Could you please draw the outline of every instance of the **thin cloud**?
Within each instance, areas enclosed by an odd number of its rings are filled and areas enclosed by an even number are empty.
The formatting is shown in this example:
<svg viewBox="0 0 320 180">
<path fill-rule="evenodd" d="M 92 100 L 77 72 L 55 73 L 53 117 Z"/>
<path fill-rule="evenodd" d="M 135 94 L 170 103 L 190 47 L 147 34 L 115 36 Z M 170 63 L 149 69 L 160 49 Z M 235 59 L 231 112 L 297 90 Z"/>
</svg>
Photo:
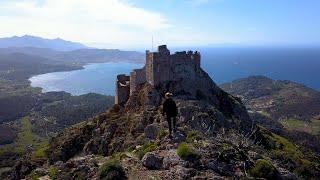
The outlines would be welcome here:
<svg viewBox="0 0 320 180">
<path fill-rule="evenodd" d="M 0 9 L 12 14 L 12 16 L 24 15 L 20 18 L 32 18 L 36 20 L 46 19 L 47 20 L 55 19 L 59 18 L 60 20 L 67 21 L 71 23 L 77 23 L 77 21 L 103 21 L 106 23 L 132 26 L 145 29 L 154 30 L 171 27 L 164 16 L 158 13 L 135 7 L 131 4 L 123 2 L 119 0 L 67 0 L 69 1 L 61 0 L 47 0 L 43 1 L 31 0 L 26 0 L 24 1 L 14 1 L 8 2 Z"/>
<path fill-rule="evenodd" d="M 29 34 L 51 38 L 59 37 L 70 40 L 85 42 L 110 42 L 120 44 L 133 44 L 139 41 L 150 41 L 144 35 L 172 28 L 165 16 L 159 13 L 147 10 L 119 0 L 45 0 L 43 1 L 35 0 L 13 1 L 2 1 L 0 4 L 0 37 Z"/>
</svg>

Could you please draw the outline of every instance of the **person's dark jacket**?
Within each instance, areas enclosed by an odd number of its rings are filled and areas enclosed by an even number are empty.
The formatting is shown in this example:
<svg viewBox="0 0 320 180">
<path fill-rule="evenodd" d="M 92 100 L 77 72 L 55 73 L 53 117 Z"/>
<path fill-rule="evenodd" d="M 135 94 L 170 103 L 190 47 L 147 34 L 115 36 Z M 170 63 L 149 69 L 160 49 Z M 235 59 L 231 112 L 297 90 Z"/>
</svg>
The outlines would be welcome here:
<svg viewBox="0 0 320 180">
<path fill-rule="evenodd" d="M 163 104 L 163 113 L 170 117 L 174 117 L 177 116 L 177 108 L 176 104 L 172 98 L 169 98 L 165 100 Z"/>
</svg>

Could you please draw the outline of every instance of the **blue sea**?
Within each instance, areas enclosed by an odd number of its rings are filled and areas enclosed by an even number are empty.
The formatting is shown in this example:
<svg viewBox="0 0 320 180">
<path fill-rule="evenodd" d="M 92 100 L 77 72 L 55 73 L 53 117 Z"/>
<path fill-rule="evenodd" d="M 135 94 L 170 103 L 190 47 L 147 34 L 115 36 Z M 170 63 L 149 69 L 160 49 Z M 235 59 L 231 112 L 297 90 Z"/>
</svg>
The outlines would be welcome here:
<svg viewBox="0 0 320 180">
<path fill-rule="evenodd" d="M 63 91 L 68 92 L 74 95 L 79 95 L 88 93 L 92 92 L 107 95 L 115 95 L 115 79 L 117 74 L 128 73 L 133 69 L 139 68 L 143 66 L 142 64 L 136 64 L 125 62 L 121 62 L 117 63 L 113 62 L 103 63 L 91 64 L 84 66 L 84 69 L 70 71 L 64 72 L 56 72 L 38 75 L 33 77 L 29 79 L 31 82 L 31 86 L 36 87 L 42 87 L 42 92 L 59 91 Z"/>
<path fill-rule="evenodd" d="M 288 80 L 295 81 L 315 89 L 320 90 L 320 48 L 316 47 L 272 47 L 216 47 L 212 48 L 189 48 L 196 49 L 201 52 L 201 65 L 203 69 L 207 71 L 213 80 L 218 84 L 229 82 L 235 79 L 247 77 L 251 75 L 262 75 L 279 80 Z M 124 73 L 129 73 L 132 69 L 142 67 L 144 64 L 135 64 L 129 63 L 125 60 L 122 62 L 113 62 L 97 64 L 90 64 L 85 66 L 84 69 L 66 72 L 57 72 L 44 74 L 35 76 L 30 79 L 32 86 L 42 88 L 43 92 L 54 91 L 65 91 L 74 95 L 78 95 L 93 92 L 108 95 L 114 95 L 115 89 L 115 78 L 117 74 Z M 175 48 L 175 50 L 185 50 L 184 49 Z"/>
</svg>

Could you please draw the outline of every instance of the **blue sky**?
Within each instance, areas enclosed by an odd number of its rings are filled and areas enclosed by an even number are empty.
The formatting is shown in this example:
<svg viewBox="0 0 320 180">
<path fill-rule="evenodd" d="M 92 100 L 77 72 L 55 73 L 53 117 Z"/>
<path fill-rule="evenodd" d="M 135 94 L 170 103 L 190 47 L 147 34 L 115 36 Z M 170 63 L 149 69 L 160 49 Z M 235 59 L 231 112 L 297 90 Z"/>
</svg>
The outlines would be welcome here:
<svg viewBox="0 0 320 180">
<path fill-rule="evenodd" d="M 320 45 L 320 0 L 314 0 L 66 0 L 0 0 L 0 37 L 29 34 L 50 38 L 58 37 L 101 47 L 150 47 L 152 35 L 156 44 L 169 44 L 173 46 L 199 46 L 223 44 L 252 45 Z"/>
</svg>

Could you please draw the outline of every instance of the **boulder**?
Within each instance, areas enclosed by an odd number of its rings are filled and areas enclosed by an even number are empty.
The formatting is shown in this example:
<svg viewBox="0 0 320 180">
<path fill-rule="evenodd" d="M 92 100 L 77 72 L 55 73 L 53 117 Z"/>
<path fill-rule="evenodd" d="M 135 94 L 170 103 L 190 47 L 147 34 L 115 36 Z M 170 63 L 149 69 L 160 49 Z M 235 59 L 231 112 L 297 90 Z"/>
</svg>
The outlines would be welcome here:
<svg viewBox="0 0 320 180">
<path fill-rule="evenodd" d="M 174 133 L 173 140 L 175 143 L 180 143 L 186 140 L 186 134 L 185 136 L 184 132 L 180 131 L 178 131 Z"/>
<path fill-rule="evenodd" d="M 279 173 L 278 172 L 278 177 L 277 177 L 278 179 L 287 180 L 297 180 L 298 178 L 296 175 L 283 168 L 279 167 L 277 169 Z"/>
<path fill-rule="evenodd" d="M 212 170 L 217 173 L 221 175 L 228 176 L 233 176 L 234 172 L 233 171 L 233 167 L 230 165 L 224 162 L 222 162 L 215 160 L 210 160 L 208 164 L 207 163 L 207 168 Z"/>
<path fill-rule="evenodd" d="M 183 162 L 177 154 L 176 150 L 174 149 L 170 149 L 172 150 L 168 150 L 166 154 L 163 154 L 164 157 L 163 162 L 163 168 L 167 170 L 168 170 L 173 167 L 177 165 L 182 163 Z"/>
<path fill-rule="evenodd" d="M 34 173 L 38 175 L 39 176 L 44 176 L 48 174 L 48 171 L 46 169 L 42 168 L 36 168 L 34 171 Z"/>
<path fill-rule="evenodd" d="M 187 168 L 180 166 L 178 166 L 176 172 L 180 180 L 181 179 L 190 179 L 196 175 L 197 174 L 197 170 L 192 168 Z"/>
<path fill-rule="evenodd" d="M 108 151 L 108 145 L 110 140 L 109 140 L 104 136 L 100 136 L 102 137 L 96 137 L 90 140 L 84 147 L 84 152 L 87 154 L 98 154 L 107 155 Z"/>
<path fill-rule="evenodd" d="M 152 152 L 147 152 L 149 153 L 146 153 L 142 159 L 142 162 L 145 167 L 149 169 L 157 170 L 162 168 L 163 161 L 163 157 L 160 156 Z"/>
<path fill-rule="evenodd" d="M 141 121 L 137 121 L 139 122 L 133 125 L 135 127 L 133 128 L 132 128 L 131 132 L 134 133 L 143 133 L 144 132 L 144 128 L 145 128 L 142 122 Z"/>
<path fill-rule="evenodd" d="M 263 158 L 262 155 L 259 154 L 259 153 L 252 151 L 248 151 L 248 154 L 251 159 L 254 160 L 262 159 Z"/>
<path fill-rule="evenodd" d="M 155 123 L 153 124 L 147 125 L 144 130 L 145 136 L 147 138 L 152 139 L 156 139 L 158 134 L 160 130 L 159 125 Z"/>
</svg>

